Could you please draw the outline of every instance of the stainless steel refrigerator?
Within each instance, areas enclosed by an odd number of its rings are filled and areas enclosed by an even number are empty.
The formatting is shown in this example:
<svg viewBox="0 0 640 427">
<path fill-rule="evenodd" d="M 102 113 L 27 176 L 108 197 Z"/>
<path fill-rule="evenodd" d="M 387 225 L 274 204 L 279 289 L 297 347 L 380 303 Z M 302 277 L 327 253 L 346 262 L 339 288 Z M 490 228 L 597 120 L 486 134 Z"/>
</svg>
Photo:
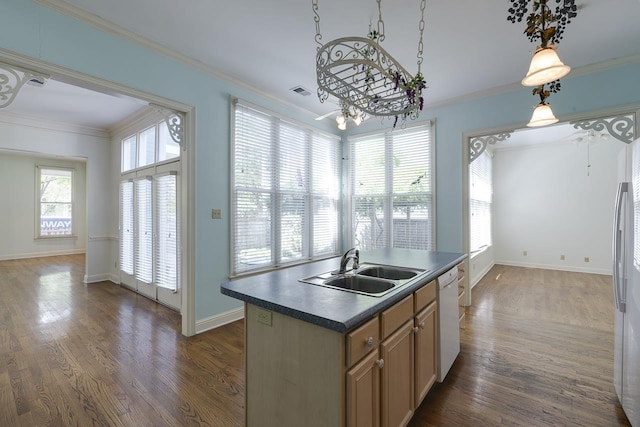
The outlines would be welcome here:
<svg viewBox="0 0 640 427">
<path fill-rule="evenodd" d="M 627 148 L 624 164 L 621 168 L 621 177 L 616 198 L 614 220 L 613 255 L 613 284 L 615 309 L 614 386 L 625 413 L 633 427 L 640 427 L 640 138 Z"/>
</svg>

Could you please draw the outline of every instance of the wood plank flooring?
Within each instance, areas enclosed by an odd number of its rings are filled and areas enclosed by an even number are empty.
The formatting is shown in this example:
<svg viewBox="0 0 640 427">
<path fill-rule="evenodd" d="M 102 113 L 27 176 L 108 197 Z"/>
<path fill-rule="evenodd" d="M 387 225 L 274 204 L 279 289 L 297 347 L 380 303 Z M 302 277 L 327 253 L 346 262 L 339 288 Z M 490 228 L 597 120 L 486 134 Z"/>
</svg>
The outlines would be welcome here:
<svg viewBox="0 0 640 427">
<path fill-rule="evenodd" d="M 0 262 L 0 426 L 237 426 L 244 421 L 244 371 L 243 352 L 244 334 L 242 321 L 190 338 L 181 335 L 180 318 L 177 313 L 109 282 L 85 285 L 81 282 L 84 271 L 84 256 L 69 256 Z"/>
<path fill-rule="evenodd" d="M 85 285 L 81 282 L 84 271 L 84 257 L 70 256 L 0 262 L 0 426 L 242 426 L 244 421 L 244 396 L 243 325 L 241 321 L 189 338 L 181 336 L 179 314 L 108 282 Z M 467 308 L 465 329 L 461 335 L 461 353 L 444 383 L 435 385 L 412 419 L 410 426 L 628 426 L 612 386 L 613 316 L 610 277 L 596 275 L 496 266 L 474 289 L 474 306 Z"/>
<path fill-rule="evenodd" d="M 443 384 L 436 384 L 411 420 L 411 426 L 629 426 L 628 422 L 618 402 L 613 385 L 613 308 L 611 276 L 500 266 L 495 266 L 473 290 L 473 306 L 466 309 L 466 329 L 461 330 L 461 353 Z"/>
</svg>

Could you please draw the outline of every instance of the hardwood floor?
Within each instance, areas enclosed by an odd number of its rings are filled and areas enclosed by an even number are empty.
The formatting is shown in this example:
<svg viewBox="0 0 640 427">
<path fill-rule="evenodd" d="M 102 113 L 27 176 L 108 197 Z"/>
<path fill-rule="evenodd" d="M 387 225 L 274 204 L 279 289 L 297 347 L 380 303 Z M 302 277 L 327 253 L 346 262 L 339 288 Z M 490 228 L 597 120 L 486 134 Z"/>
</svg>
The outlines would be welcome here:
<svg viewBox="0 0 640 427">
<path fill-rule="evenodd" d="M 84 271 L 83 256 L 58 257 L 0 262 L 0 426 L 188 426 L 241 426 L 244 421 L 243 321 L 238 322 L 189 338 L 181 336 L 179 314 L 108 282 L 86 285 L 81 282 Z M 474 289 L 474 305 L 466 310 L 466 328 L 461 335 L 461 353 L 443 384 L 436 384 L 414 416 L 409 426 L 629 426 L 619 405 L 612 384 L 613 314 L 610 277 L 584 274 L 497 266 Z"/>
<path fill-rule="evenodd" d="M 226 426 L 242 425 L 244 414 L 244 371 L 243 352 L 244 332 L 242 321 L 190 338 L 180 335 L 180 316 L 171 310 L 108 282 L 83 285 L 84 256 L 69 256 L 0 262 L 0 426 Z"/>
<path fill-rule="evenodd" d="M 495 266 L 473 290 L 474 305 L 466 309 L 466 329 L 461 331 L 461 353 L 443 384 L 436 384 L 414 416 L 409 426 L 629 426 L 628 422 L 618 402 L 613 385 L 613 309 L 611 276 L 500 266 Z"/>
</svg>

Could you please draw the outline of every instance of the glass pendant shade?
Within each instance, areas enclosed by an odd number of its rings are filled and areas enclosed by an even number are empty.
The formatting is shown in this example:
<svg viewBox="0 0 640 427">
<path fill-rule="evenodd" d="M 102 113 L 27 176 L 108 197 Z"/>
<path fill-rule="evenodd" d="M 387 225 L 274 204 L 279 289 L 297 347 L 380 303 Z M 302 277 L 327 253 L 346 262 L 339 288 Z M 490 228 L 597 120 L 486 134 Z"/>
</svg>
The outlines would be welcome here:
<svg viewBox="0 0 640 427">
<path fill-rule="evenodd" d="M 533 56 L 528 73 L 521 82 L 523 86 L 537 86 L 551 82 L 563 77 L 568 74 L 571 68 L 562 62 L 556 52 L 554 46 L 550 46 L 545 48 L 539 48 Z"/>
<path fill-rule="evenodd" d="M 535 108 L 532 117 L 530 121 L 527 125 L 527 127 L 537 127 L 549 125 L 558 122 L 558 119 L 554 115 L 549 105 L 541 103 Z"/>
</svg>

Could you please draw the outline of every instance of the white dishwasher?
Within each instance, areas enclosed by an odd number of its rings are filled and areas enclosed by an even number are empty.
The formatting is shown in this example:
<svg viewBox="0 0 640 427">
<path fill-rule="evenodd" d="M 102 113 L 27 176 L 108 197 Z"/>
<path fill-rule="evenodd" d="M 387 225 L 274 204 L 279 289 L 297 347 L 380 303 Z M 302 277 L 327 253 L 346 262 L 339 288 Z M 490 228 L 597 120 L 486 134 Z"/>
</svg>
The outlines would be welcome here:
<svg viewBox="0 0 640 427">
<path fill-rule="evenodd" d="M 456 266 L 450 270 L 438 277 L 437 282 L 438 317 L 439 347 L 439 354 L 437 374 L 437 381 L 442 382 L 453 364 L 460 351 L 459 312 L 458 303 L 458 271 Z"/>
</svg>

